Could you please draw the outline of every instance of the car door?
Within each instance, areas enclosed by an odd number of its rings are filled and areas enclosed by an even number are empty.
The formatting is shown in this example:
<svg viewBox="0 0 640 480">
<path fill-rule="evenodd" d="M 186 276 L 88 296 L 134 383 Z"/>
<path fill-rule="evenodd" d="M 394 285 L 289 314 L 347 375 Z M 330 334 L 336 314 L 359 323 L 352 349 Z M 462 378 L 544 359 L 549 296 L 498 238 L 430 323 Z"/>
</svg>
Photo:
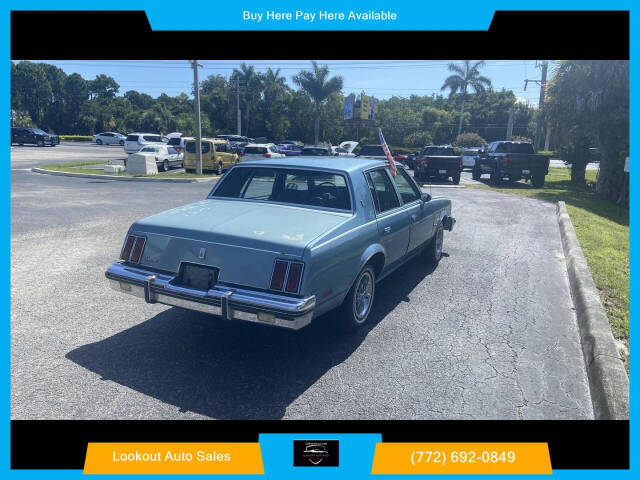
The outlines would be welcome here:
<svg viewBox="0 0 640 480">
<path fill-rule="evenodd" d="M 422 193 L 419 188 L 403 168 L 399 168 L 397 175 L 393 177 L 394 182 L 404 206 L 408 213 L 411 228 L 409 240 L 408 253 L 421 246 L 432 237 L 434 228 L 433 225 L 436 210 L 431 203 L 422 201 L 421 197 Z"/>
<path fill-rule="evenodd" d="M 376 219 L 381 243 L 385 250 L 387 265 L 392 265 L 404 258 L 408 248 L 411 228 L 408 211 L 401 203 L 392 179 L 387 169 L 383 167 L 374 169 L 366 172 L 366 176 L 376 209 Z"/>
</svg>

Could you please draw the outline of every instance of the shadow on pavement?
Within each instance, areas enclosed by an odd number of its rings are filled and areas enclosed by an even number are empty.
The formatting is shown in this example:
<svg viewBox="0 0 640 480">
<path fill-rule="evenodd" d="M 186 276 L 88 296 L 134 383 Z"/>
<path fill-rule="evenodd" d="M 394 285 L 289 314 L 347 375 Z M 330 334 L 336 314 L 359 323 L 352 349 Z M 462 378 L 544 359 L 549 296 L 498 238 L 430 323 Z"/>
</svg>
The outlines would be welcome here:
<svg viewBox="0 0 640 480">
<path fill-rule="evenodd" d="M 82 346 L 68 353 L 66 357 L 77 364 L 108 379 L 186 411 L 194 412 L 217 419 L 282 419 L 287 407 L 330 369 L 347 359 L 365 339 L 370 331 L 400 303 L 409 301 L 408 294 L 434 270 L 419 258 L 404 266 L 378 284 L 376 299 L 366 327 L 354 333 L 341 333 L 335 326 L 336 314 L 330 313 L 314 320 L 310 326 L 299 331 L 292 331 L 241 323 L 228 323 L 216 317 L 176 308 L 170 308 L 142 323 L 103 340 Z M 123 296 L 120 301 L 137 301 Z"/>
</svg>

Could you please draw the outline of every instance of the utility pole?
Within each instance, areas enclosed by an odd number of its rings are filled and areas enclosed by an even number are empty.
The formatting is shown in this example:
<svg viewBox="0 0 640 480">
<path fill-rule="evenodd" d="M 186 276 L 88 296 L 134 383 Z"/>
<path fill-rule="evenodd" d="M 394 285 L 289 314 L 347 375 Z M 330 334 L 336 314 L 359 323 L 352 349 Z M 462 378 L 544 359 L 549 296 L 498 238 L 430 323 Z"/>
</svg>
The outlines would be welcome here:
<svg viewBox="0 0 640 480">
<path fill-rule="evenodd" d="M 511 141 L 512 137 L 513 128 L 514 116 L 514 106 L 511 106 L 509 113 L 507 131 L 506 141 Z"/>
<path fill-rule="evenodd" d="M 202 175 L 202 144 L 201 131 L 200 108 L 199 82 L 198 77 L 198 68 L 201 67 L 196 60 L 189 61 L 194 72 L 194 99 L 195 121 L 196 154 L 196 174 Z"/>
<path fill-rule="evenodd" d="M 241 136 L 241 120 L 240 99 L 240 82 L 239 77 L 236 77 L 236 95 L 237 117 L 237 135 Z"/>
<path fill-rule="evenodd" d="M 541 80 L 533 80 L 525 79 L 525 90 L 529 82 L 533 82 L 540 85 L 540 94 L 538 106 L 539 112 L 542 112 L 544 106 L 545 100 L 547 80 L 548 60 L 543 60 L 540 65 L 541 71 Z M 536 149 L 539 149 L 542 143 L 542 137 L 545 126 L 539 118 L 537 122 L 535 141 Z"/>
</svg>

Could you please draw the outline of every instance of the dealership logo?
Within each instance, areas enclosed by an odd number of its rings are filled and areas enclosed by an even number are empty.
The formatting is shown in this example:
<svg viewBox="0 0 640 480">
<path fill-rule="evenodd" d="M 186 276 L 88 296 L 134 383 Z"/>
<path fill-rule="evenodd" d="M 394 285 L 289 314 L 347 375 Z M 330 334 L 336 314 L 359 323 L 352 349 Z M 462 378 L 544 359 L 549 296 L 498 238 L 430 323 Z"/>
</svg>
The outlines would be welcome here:
<svg viewBox="0 0 640 480">
<path fill-rule="evenodd" d="M 332 466 L 337 467 L 339 464 L 339 457 L 338 440 L 294 440 L 294 467 L 311 466 Z"/>
</svg>

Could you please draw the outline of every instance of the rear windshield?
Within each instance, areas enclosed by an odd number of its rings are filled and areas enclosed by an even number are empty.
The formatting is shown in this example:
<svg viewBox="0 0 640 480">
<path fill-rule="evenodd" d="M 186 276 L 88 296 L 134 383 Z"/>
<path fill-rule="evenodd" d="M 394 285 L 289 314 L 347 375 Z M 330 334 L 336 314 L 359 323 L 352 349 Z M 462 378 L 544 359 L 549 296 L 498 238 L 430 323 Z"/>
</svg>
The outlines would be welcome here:
<svg viewBox="0 0 640 480">
<path fill-rule="evenodd" d="M 159 135 L 145 135 L 144 134 L 143 139 L 148 142 L 153 142 L 162 143 L 162 137 Z"/>
<path fill-rule="evenodd" d="M 456 156 L 454 148 L 446 147 L 425 147 L 423 151 L 423 155 L 436 156 Z"/>
<path fill-rule="evenodd" d="M 263 154 L 267 153 L 267 148 L 265 147 L 245 147 L 244 152 L 246 154 Z"/>
<path fill-rule="evenodd" d="M 465 150 L 463 153 L 464 156 L 474 156 L 478 154 L 478 152 L 474 150 Z"/>
<path fill-rule="evenodd" d="M 315 156 L 327 156 L 329 155 L 328 150 L 319 148 L 303 148 L 302 151 L 302 155 Z"/>
<path fill-rule="evenodd" d="M 170 138 L 168 142 L 168 145 L 172 145 L 175 146 L 180 145 L 181 139 L 182 138 L 176 137 L 172 137 L 174 138 Z"/>
<path fill-rule="evenodd" d="M 185 143 L 185 150 L 189 153 L 195 154 L 196 152 L 196 142 L 194 141 L 190 141 Z M 201 147 L 202 153 L 207 153 L 209 152 L 211 147 L 209 142 L 201 142 Z"/>
<path fill-rule="evenodd" d="M 127 141 L 138 141 L 138 135 L 128 135 L 126 138 Z"/>
<path fill-rule="evenodd" d="M 531 143 L 499 143 L 496 148 L 495 153 L 509 153 L 530 154 L 535 154 L 533 147 Z"/>
<path fill-rule="evenodd" d="M 363 156 L 385 156 L 385 154 L 382 148 L 382 146 L 364 146 L 360 151 L 360 155 Z"/>
<path fill-rule="evenodd" d="M 348 186 L 345 177 L 341 174 L 330 172 L 290 169 L 282 168 L 247 167 L 236 167 L 224 176 L 213 193 L 212 197 L 232 198 L 245 199 L 329 208 L 343 210 L 351 210 L 351 204 Z"/>
</svg>

